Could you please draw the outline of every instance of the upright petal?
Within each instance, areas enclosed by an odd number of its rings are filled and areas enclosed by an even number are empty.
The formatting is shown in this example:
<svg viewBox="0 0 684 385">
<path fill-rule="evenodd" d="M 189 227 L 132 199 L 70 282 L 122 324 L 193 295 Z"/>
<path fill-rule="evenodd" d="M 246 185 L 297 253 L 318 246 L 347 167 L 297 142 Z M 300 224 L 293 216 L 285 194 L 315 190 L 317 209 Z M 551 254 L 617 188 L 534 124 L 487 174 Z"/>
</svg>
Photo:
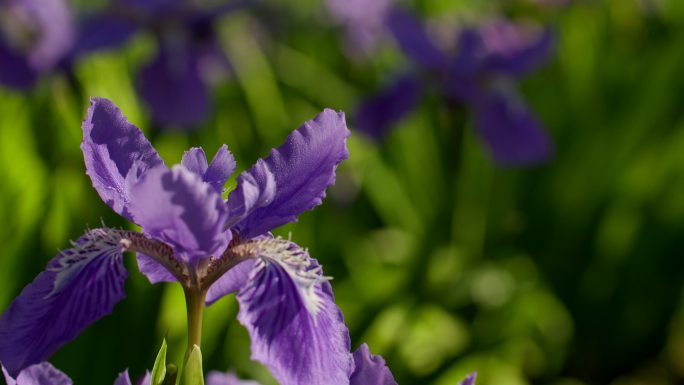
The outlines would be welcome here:
<svg viewBox="0 0 684 385">
<path fill-rule="evenodd" d="M 120 373 L 116 380 L 115 379 L 114 385 L 132 385 L 129 375 L 128 370 L 127 368 L 124 372 Z"/>
<path fill-rule="evenodd" d="M 96 229 L 87 233 L 75 242 L 73 247 L 60 253 L 49 262 L 47 269 L 25 288 L 0 317 L 0 362 L 7 367 L 9 374 L 15 375 L 28 366 L 45 360 L 64 344 L 72 340 L 85 328 L 95 321 L 111 312 L 115 304 L 124 298 L 124 282 L 127 276 L 123 263 L 120 230 Z"/>
<path fill-rule="evenodd" d="M 448 59 L 444 53 L 433 43 L 423 25 L 414 17 L 405 10 L 396 8 L 390 12 L 387 21 L 388 26 L 405 55 L 407 56 L 417 64 L 430 70 L 439 71 L 443 70 L 448 63 Z"/>
<path fill-rule="evenodd" d="M 221 193 L 226 182 L 236 168 L 236 163 L 234 158 L 224 143 L 219 149 L 210 164 L 207 163 L 207 159 L 204 150 L 198 147 L 192 148 L 184 153 L 181 164 L 189 170 L 194 172 L 200 176 L 204 181 L 208 183 L 219 193 Z"/>
<path fill-rule="evenodd" d="M 158 168 L 149 172 L 136 184 L 131 189 L 131 212 L 136 223 L 140 224 L 144 232 L 170 245 L 174 250 L 174 254 L 186 263 L 193 265 L 202 258 L 211 256 L 224 249 L 230 240 L 230 231 L 225 232 L 224 227 L 227 217 L 227 209 L 220 195 L 208 184 L 202 181 L 199 176 L 179 164 L 168 170 Z"/>
<path fill-rule="evenodd" d="M 547 159 L 552 153 L 552 147 L 549 139 L 538 121 L 522 102 L 519 96 L 509 89 L 505 93 L 498 90 L 492 90 L 482 94 L 474 105 L 475 121 L 478 131 L 488 146 L 491 154 L 496 162 L 502 165 L 509 165 L 514 166 L 538 163 Z"/>
<path fill-rule="evenodd" d="M 17 377 L 16 380 L 11 377 L 4 367 L 2 369 L 7 385 L 72 385 L 72 380 L 62 372 L 57 369 L 48 362 L 40 362 L 42 363 L 32 365 L 22 370 Z"/>
<path fill-rule="evenodd" d="M 398 385 L 382 357 L 371 354 L 367 344 L 363 343 L 353 354 L 355 368 L 350 380 L 350 385 Z"/>
<path fill-rule="evenodd" d="M 201 77 L 199 66 L 199 53 L 186 47 L 173 51 L 161 49 L 153 61 L 144 67 L 139 74 L 138 83 L 139 92 L 151 111 L 152 117 L 159 124 L 175 126 L 194 126 L 200 123 L 208 116 L 210 102 L 207 88 Z"/>
<path fill-rule="evenodd" d="M 348 332 L 341 312 L 335 304 L 331 286 L 321 274 L 321 269 L 316 260 L 310 258 L 307 252 L 295 244 L 286 240 L 276 238 L 254 241 L 241 246 L 254 248 L 254 253 L 258 258 L 250 275 L 248 284 L 240 290 L 237 297 L 240 304 L 238 319 L 247 329 L 251 338 L 252 358 L 267 366 L 281 385 L 348 385 L 353 366 Z"/>
<path fill-rule="evenodd" d="M 83 122 L 84 137 L 81 147 L 84 154 L 87 173 L 100 196 L 113 210 L 132 221 L 128 208 L 130 200 L 126 180 L 132 170 L 141 175 L 154 168 L 163 167 L 163 162 L 156 151 L 138 128 L 127 121 L 116 105 L 107 99 L 99 98 L 92 98 L 87 118 Z"/>
<path fill-rule="evenodd" d="M 504 20 L 496 20 L 496 21 L 484 24 L 477 31 L 482 40 L 484 61 L 483 66 L 487 69 L 518 76 L 534 70 L 548 59 L 553 49 L 554 36 L 549 29 L 545 29 L 538 25 L 529 23 L 514 23 Z"/>
<path fill-rule="evenodd" d="M 376 95 L 362 102 L 358 110 L 356 122 L 359 130 L 369 135 L 376 140 L 382 139 L 398 122 L 412 111 L 420 100 L 421 92 L 420 82 L 415 76 L 409 75 L 404 75 L 395 80 L 391 85 Z"/>
<path fill-rule="evenodd" d="M 218 371 L 213 371 L 207 374 L 207 378 L 206 385 L 262 385 L 256 381 L 246 380 L 242 380 L 238 378 L 235 374 L 230 372 L 226 373 L 216 372 Z"/>
<path fill-rule="evenodd" d="M 229 196 L 228 203 L 231 213 L 231 224 L 235 222 L 234 215 L 239 216 L 236 228 L 243 239 L 248 239 L 267 232 L 288 222 L 296 221 L 299 214 L 320 204 L 325 196 L 325 189 L 335 182 L 335 171 L 338 164 L 349 156 L 345 141 L 349 134 L 343 113 L 326 109 L 314 119 L 309 121 L 289 135 L 285 143 L 276 149 L 272 150 L 267 158 L 258 161 L 250 170 L 243 172 L 238 179 L 237 188 Z"/>
</svg>

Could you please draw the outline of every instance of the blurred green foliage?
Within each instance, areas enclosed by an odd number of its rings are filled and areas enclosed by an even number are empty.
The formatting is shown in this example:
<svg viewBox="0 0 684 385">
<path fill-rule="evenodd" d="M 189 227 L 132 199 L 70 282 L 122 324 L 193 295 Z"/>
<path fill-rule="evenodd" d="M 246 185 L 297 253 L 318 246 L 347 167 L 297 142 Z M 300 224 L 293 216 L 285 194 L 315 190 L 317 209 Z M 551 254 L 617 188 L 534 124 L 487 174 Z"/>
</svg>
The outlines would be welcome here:
<svg viewBox="0 0 684 385">
<path fill-rule="evenodd" d="M 532 169 L 499 169 L 493 166 L 466 119 L 461 145 L 456 139 L 460 128 L 430 99 L 380 146 L 355 133 L 349 140 L 350 158 L 338 168 L 338 180 L 322 206 L 277 231 L 303 245 L 325 266 L 351 332 L 353 348 L 367 341 L 373 353 L 384 355 L 399 384 L 452 385 L 476 369 L 480 385 L 676 384 L 684 382 L 684 299 L 682 295 L 684 220 L 684 5 L 680 0 L 646 0 L 576 1 L 566 8 L 541 7 L 530 2 L 443 0 L 413 4 L 428 17 L 450 21 L 471 20 L 499 11 L 553 25 L 559 36 L 556 56 L 547 67 L 523 81 L 523 92 L 555 140 L 556 156 L 546 164 Z M 339 27 L 334 27 L 321 2 L 272 0 L 225 18 L 220 26 L 221 43 L 235 69 L 231 78 L 213 87 L 214 113 L 198 132 L 156 131 L 135 91 L 134 72 L 155 50 L 150 36 L 140 35 L 121 50 L 90 55 L 77 62 L 76 75 L 85 95 L 109 97 L 150 137 L 168 164 L 175 163 L 189 146 L 202 146 L 211 154 L 226 142 L 243 170 L 284 140 L 287 133 L 324 107 L 346 110 L 352 123 L 355 103 L 409 65 L 388 39 L 372 57 L 349 59 L 343 54 Z M 0 245 L 0 308 L 4 308 L 60 248 L 65 248 L 90 225 L 129 226 L 100 200 L 85 174 L 80 148 L 80 125 L 87 103 L 60 74 L 42 80 L 30 93 L 20 94 L 0 89 Z M 180 362 L 185 348 L 185 314 L 182 292 L 177 285 L 149 285 L 128 256 L 130 278 L 125 287 L 129 297 L 50 360 L 80 384 L 107 384 L 128 366 L 133 377 L 150 369 L 163 336 L 169 341 L 169 362 Z M 235 319 L 237 304 L 231 295 L 207 309 L 203 351 L 205 370 L 236 369 L 241 376 L 275 384 L 266 370 L 250 360 L 248 335 Z"/>
</svg>

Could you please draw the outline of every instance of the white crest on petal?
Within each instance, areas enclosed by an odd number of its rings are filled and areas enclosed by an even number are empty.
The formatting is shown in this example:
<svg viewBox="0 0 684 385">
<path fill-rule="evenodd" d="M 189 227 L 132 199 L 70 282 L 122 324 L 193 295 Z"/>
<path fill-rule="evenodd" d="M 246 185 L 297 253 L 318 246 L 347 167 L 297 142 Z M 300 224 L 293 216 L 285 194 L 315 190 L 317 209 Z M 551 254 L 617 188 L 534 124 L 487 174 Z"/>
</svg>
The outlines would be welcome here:
<svg viewBox="0 0 684 385">
<path fill-rule="evenodd" d="M 56 273 L 54 286 L 52 292 L 45 298 L 48 298 L 60 292 L 85 267 L 94 259 L 100 257 L 111 257 L 113 262 L 122 257 L 122 253 L 126 248 L 126 242 L 122 231 L 114 229 L 101 228 L 89 231 L 75 242 L 72 241 L 73 248 L 60 252 L 60 256 L 46 269 Z M 107 270 L 102 270 L 101 273 L 105 274 Z"/>
<path fill-rule="evenodd" d="M 276 264 L 285 271 L 295 284 L 309 313 L 314 317 L 320 309 L 322 301 L 316 289 L 316 284 L 332 279 L 332 277 L 322 276 L 322 266 L 313 263 L 307 251 L 288 239 L 287 240 L 280 237 L 274 238 L 266 238 L 251 242 L 256 249 L 255 252 L 258 258 L 252 271 L 253 276 L 257 274 L 263 269 L 268 268 L 269 264 Z"/>
</svg>

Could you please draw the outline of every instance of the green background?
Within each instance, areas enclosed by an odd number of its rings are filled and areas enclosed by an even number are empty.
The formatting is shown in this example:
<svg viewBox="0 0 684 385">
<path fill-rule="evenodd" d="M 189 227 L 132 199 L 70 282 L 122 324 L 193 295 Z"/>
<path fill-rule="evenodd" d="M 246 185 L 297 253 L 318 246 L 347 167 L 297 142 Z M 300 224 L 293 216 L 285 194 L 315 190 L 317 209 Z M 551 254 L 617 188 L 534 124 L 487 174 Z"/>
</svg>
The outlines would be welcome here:
<svg viewBox="0 0 684 385">
<path fill-rule="evenodd" d="M 433 94 L 379 146 L 353 130 L 353 113 L 360 98 L 376 90 L 409 65 L 390 38 L 384 39 L 370 56 L 350 59 L 342 52 L 343 31 L 333 23 L 322 4 L 314 0 L 264 1 L 255 9 L 239 11 L 220 21 L 220 41 L 235 70 L 212 88 L 213 115 L 199 130 L 190 133 L 152 129 L 148 114 L 135 92 L 135 71 L 156 52 L 154 37 L 140 33 L 122 49 L 82 57 L 75 70 L 84 95 L 111 98 L 130 120 L 143 129 L 169 165 L 179 162 L 184 149 L 201 145 L 210 156 L 225 142 L 234 154 L 241 172 L 284 140 L 287 134 L 325 107 L 347 111 L 352 135 L 348 142 L 351 157 L 338 168 L 338 180 L 321 206 L 276 231 L 305 247 L 323 264 L 351 332 L 353 348 L 367 341 L 373 353 L 383 355 L 400 385 L 456 385 L 469 371 L 477 371 L 480 385 L 684 384 L 684 300 L 682 296 L 684 221 L 684 3 L 679 0 L 576 1 L 567 7 L 541 7 L 529 2 L 444 0 L 416 1 L 413 7 L 427 17 L 447 24 L 477 19 L 499 12 L 552 25 L 559 37 L 556 52 L 547 65 L 521 82 L 521 90 L 555 142 L 556 155 L 542 166 L 520 169 L 496 167 L 490 160 L 466 115 L 445 112 Z M 80 127 L 88 102 L 74 93 L 64 77 L 55 73 L 24 94 L 0 88 L 0 309 L 4 309 L 56 252 L 89 228 L 101 225 L 131 227 L 101 201 L 84 172 Z M 185 313 L 181 288 L 171 284 L 152 285 L 137 271 L 133 255 L 125 257 L 131 275 L 126 284 L 127 298 L 50 360 L 79 384 L 110 384 L 127 366 L 134 378 L 150 369 L 163 337 L 167 336 L 170 357 L 179 362 L 185 350 Z M 240 376 L 275 385 L 265 368 L 249 360 L 249 336 L 236 320 L 237 304 L 232 295 L 207 308 L 203 346 L 206 370 L 236 370 Z"/>
</svg>

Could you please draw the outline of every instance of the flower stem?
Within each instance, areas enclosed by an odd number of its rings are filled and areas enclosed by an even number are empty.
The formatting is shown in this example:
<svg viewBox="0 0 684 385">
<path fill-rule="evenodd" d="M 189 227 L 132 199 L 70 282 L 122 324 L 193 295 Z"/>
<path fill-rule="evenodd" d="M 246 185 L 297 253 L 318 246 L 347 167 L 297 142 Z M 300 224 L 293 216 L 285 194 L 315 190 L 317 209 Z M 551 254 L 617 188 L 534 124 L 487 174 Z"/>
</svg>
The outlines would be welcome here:
<svg viewBox="0 0 684 385">
<path fill-rule="evenodd" d="M 201 342 L 203 312 L 206 293 L 206 290 L 200 290 L 193 288 L 184 288 L 187 311 L 188 335 L 188 342 L 186 356 L 190 353 L 194 345 L 200 346 Z"/>
</svg>

